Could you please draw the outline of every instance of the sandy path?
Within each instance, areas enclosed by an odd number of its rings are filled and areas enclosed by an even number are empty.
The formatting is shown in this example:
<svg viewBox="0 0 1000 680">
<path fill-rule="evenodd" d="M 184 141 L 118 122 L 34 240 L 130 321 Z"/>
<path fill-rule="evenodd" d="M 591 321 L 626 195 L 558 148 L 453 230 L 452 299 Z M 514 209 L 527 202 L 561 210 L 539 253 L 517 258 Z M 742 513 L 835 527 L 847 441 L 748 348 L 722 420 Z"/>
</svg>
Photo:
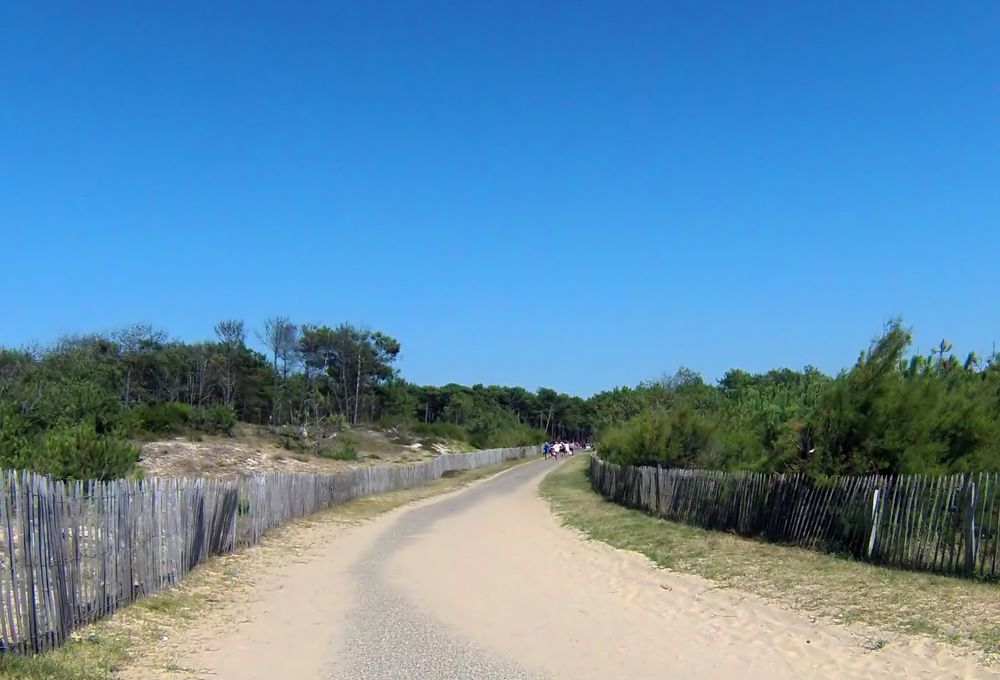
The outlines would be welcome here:
<svg viewBox="0 0 1000 680">
<path fill-rule="evenodd" d="M 818 624 L 745 594 L 715 589 L 708 580 L 655 570 L 642 557 L 583 540 L 558 524 L 537 494 L 537 484 L 553 463 L 540 461 L 519 467 L 451 495 L 400 510 L 348 531 L 316 525 L 314 546 L 307 555 L 263 578 L 247 610 L 232 616 L 232 625 L 225 635 L 189 633 L 190 654 L 180 659 L 180 666 L 197 671 L 187 677 L 245 680 L 264 678 L 371 680 L 383 678 L 511 680 L 521 678 L 740 678 L 744 680 L 814 677 L 859 678 L 959 678 L 988 676 L 973 659 L 956 656 L 949 648 L 922 640 L 870 652 L 861 646 L 862 639 L 842 628 Z"/>
</svg>

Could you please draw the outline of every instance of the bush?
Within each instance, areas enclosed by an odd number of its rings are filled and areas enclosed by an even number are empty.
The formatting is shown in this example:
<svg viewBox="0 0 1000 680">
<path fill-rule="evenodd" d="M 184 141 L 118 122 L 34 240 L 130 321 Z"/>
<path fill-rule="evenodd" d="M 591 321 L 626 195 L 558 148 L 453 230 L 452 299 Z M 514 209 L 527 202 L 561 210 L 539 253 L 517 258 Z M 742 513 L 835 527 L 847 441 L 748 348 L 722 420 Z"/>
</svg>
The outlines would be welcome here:
<svg viewBox="0 0 1000 680">
<path fill-rule="evenodd" d="M 134 434 L 143 433 L 160 434 L 173 434 L 196 430 L 212 434 L 231 434 L 238 419 L 233 408 L 225 404 L 215 403 L 197 408 L 185 403 L 172 401 L 153 404 L 140 404 L 131 408 L 129 415 L 129 431 Z"/>
<path fill-rule="evenodd" d="M 306 447 L 305 439 L 295 433 L 285 432 L 281 432 L 276 435 L 278 445 L 287 450 L 295 452 L 304 450 Z"/>
<path fill-rule="evenodd" d="M 412 424 L 411 428 L 413 433 L 423 436 L 429 436 L 461 441 L 469 441 L 469 434 L 467 430 L 458 424 L 442 421 L 429 423 L 417 422 Z"/>
<path fill-rule="evenodd" d="M 232 407 L 221 403 L 213 403 L 208 406 L 197 409 L 197 415 L 194 422 L 196 428 L 209 433 L 231 435 L 237 421 L 236 413 Z"/>
<path fill-rule="evenodd" d="M 76 425 L 57 428 L 46 433 L 37 449 L 32 469 L 62 479 L 96 479 L 104 481 L 120 478 L 127 474 L 138 460 L 139 449 L 118 435 L 99 435 L 92 424 L 81 423 Z"/>
<path fill-rule="evenodd" d="M 523 424 L 514 423 L 474 434 L 471 439 L 472 445 L 478 449 L 502 448 L 537 445 L 546 439 L 544 431 Z"/>
<path fill-rule="evenodd" d="M 654 464 L 660 463 L 670 467 L 691 467 L 704 466 L 707 459 L 714 455 L 714 426 L 702 415 L 685 404 L 673 410 L 654 410 L 635 417 L 622 426 L 610 428 L 601 434 L 600 441 L 601 455 L 611 462 L 629 465 Z"/>
<path fill-rule="evenodd" d="M 348 461 L 354 461 L 358 460 L 359 451 L 355 442 L 348 438 L 343 438 L 335 447 L 320 447 L 317 452 L 318 456 L 328 459 Z"/>
<path fill-rule="evenodd" d="M 173 401 L 154 404 L 140 404 L 131 409 L 131 419 L 132 429 L 147 432 L 159 434 L 168 434 L 182 432 L 192 425 L 196 418 L 196 412 L 193 406 L 179 402 Z"/>
</svg>

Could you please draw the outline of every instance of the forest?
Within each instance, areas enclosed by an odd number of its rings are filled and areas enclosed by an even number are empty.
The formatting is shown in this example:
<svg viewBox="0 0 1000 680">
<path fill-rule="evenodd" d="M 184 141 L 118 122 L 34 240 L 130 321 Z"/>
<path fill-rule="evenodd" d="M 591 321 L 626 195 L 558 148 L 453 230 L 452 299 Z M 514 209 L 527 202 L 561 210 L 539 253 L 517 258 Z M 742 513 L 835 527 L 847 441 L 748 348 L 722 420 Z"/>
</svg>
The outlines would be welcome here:
<svg viewBox="0 0 1000 680">
<path fill-rule="evenodd" d="M 912 334 L 900 321 L 890 322 L 851 367 L 831 377 L 810 366 L 800 371 L 782 368 L 755 375 L 735 368 L 713 384 L 687 368 L 663 379 L 601 392 L 585 399 L 548 389 L 475 385 L 420 386 L 404 380 L 395 364 L 402 348 L 399 341 L 384 333 L 345 323 L 335 326 L 299 324 L 277 315 L 252 332 L 238 319 L 216 323 L 211 340 L 183 342 L 141 323 L 108 333 L 64 337 L 48 346 L 0 350 L 0 468 L 32 469 L 63 478 L 113 478 L 129 473 L 139 453 L 135 441 L 148 436 L 198 433 L 229 434 L 239 421 L 258 425 L 288 441 L 323 436 L 361 423 L 461 441 L 475 448 L 532 444 L 548 439 L 597 440 L 602 456 L 614 462 L 734 470 L 804 472 L 820 478 L 836 474 L 983 471 L 1000 470 L 1000 357 L 957 356 L 944 340 L 928 355 L 910 353 Z"/>
<path fill-rule="evenodd" d="M 140 323 L 108 333 L 63 337 L 48 346 L 0 350 L 0 468 L 37 470 L 61 478 L 116 478 L 129 472 L 139 456 L 135 440 L 154 435 L 197 433 L 228 434 L 239 421 L 260 425 L 281 436 L 282 441 L 312 439 L 362 423 L 413 430 L 419 434 L 461 441 L 478 448 L 535 444 L 548 437 L 586 437 L 585 400 L 544 388 L 532 393 L 524 389 L 477 385 L 416 386 L 402 379 L 395 365 L 401 344 L 387 334 L 344 323 L 336 326 L 296 324 L 286 317 L 274 316 L 253 332 L 239 319 L 224 320 L 215 325 L 212 339 L 191 343 L 169 338 L 166 332 Z M 266 352 L 251 348 L 252 339 Z"/>
<path fill-rule="evenodd" d="M 861 353 L 854 365 L 833 378 L 809 367 L 801 371 L 780 369 L 753 375 L 737 369 L 728 371 L 716 385 L 707 384 L 698 374 L 684 370 L 664 380 L 601 394 L 592 397 L 593 426 L 600 430 L 601 455 L 614 462 L 680 467 L 791 473 L 803 472 L 819 478 L 840 474 L 891 473 L 935 473 L 1000 470 L 1000 358 L 995 354 L 984 361 L 973 352 L 960 359 L 945 340 L 927 355 L 909 353 L 913 334 L 896 319 Z"/>
</svg>

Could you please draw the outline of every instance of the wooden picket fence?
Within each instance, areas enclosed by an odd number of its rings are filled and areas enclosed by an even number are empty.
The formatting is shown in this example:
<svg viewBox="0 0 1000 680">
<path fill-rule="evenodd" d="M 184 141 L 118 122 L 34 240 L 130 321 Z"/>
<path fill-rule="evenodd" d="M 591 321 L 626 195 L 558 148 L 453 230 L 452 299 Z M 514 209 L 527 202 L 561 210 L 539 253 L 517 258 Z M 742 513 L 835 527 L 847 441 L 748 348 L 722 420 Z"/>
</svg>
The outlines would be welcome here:
<svg viewBox="0 0 1000 680">
<path fill-rule="evenodd" d="M 168 587 L 206 558 L 256 544 L 265 532 L 285 522 L 363 496 L 420 485 L 455 470 L 465 470 L 537 454 L 537 446 L 444 455 L 419 463 L 358 468 L 338 474 L 267 473 L 244 478 L 151 479 L 142 481 L 62 482 L 32 473 L 0 471 L 0 652 L 32 653 L 59 646 L 74 629 L 105 616 L 140 597 Z"/>
<path fill-rule="evenodd" d="M 610 500 L 674 521 L 850 556 L 870 562 L 910 569 L 997 579 L 1000 554 L 1000 473 L 959 474 L 943 476 L 903 475 L 838 476 L 821 483 L 801 474 L 729 473 L 714 471 L 616 465 L 592 456 L 589 472 L 593 488 Z"/>
</svg>

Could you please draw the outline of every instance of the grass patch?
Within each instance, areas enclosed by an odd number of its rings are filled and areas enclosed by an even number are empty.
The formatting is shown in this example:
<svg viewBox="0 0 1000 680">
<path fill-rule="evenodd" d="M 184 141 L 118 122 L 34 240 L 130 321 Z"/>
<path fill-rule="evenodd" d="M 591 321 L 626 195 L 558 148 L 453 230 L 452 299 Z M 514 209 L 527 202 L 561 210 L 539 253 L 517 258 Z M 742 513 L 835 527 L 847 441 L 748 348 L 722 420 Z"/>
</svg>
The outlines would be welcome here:
<svg viewBox="0 0 1000 680">
<path fill-rule="evenodd" d="M 125 636 L 108 631 L 95 629 L 79 635 L 56 650 L 35 656 L 19 656 L 11 654 L 0 655 L 0 677 L 36 680 L 108 680 L 129 662 L 129 641 Z"/>
<path fill-rule="evenodd" d="M 668 521 L 610 503 L 592 490 L 586 475 L 590 458 L 580 455 L 557 467 L 542 480 L 541 492 L 564 522 L 591 537 L 619 548 L 640 552 L 661 567 L 710 578 L 721 586 L 754 593 L 794 610 L 844 624 L 858 623 L 884 631 L 905 634 L 918 634 L 982 651 L 986 662 L 994 661 L 1000 653 L 1000 588 L 993 584 L 931 574 L 894 570 L 798 548 L 766 543 Z"/>
<path fill-rule="evenodd" d="M 120 669 L 136 665 L 153 670 L 155 675 L 161 671 L 184 673 L 190 672 L 177 664 L 177 656 L 186 650 L 177 646 L 184 641 L 177 633 L 215 609 L 226 605 L 252 591 L 263 567 L 268 568 L 309 549 L 312 539 L 303 540 L 295 529 L 325 522 L 346 526 L 353 525 L 412 502 L 450 492 L 524 462 L 531 458 L 512 461 L 463 472 L 416 487 L 362 498 L 292 522 L 266 535 L 260 544 L 251 549 L 213 558 L 198 566 L 177 586 L 140 600 L 110 617 L 72 633 L 72 639 L 57 650 L 31 657 L 0 655 L 0 678 L 32 680 L 113 680 Z"/>
<path fill-rule="evenodd" d="M 140 599 L 135 603 L 136 607 L 147 611 L 165 616 L 185 619 L 190 618 L 197 609 L 198 598 L 191 596 L 184 596 L 168 591 Z"/>
</svg>

